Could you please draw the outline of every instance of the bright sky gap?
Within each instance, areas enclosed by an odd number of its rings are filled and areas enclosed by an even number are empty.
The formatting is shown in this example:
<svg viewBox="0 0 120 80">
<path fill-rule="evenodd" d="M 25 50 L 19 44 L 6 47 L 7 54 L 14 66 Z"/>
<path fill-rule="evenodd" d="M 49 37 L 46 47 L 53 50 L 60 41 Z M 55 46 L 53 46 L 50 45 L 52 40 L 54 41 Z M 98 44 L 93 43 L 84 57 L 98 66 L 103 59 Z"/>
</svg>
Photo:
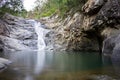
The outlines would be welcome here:
<svg viewBox="0 0 120 80">
<path fill-rule="evenodd" d="M 37 0 L 23 0 L 23 5 L 26 10 L 29 11 L 33 10 L 36 5 L 35 6 L 35 1 Z M 41 4 L 40 2 L 41 5 L 48 0 L 40 0 Z"/>
<path fill-rule="evenodd" d="M 32 10 L 35 6 L 35 1 L 37 0 L 24 0 L 23 4 L 25 9 L 28 11 Z"/>
</svg>

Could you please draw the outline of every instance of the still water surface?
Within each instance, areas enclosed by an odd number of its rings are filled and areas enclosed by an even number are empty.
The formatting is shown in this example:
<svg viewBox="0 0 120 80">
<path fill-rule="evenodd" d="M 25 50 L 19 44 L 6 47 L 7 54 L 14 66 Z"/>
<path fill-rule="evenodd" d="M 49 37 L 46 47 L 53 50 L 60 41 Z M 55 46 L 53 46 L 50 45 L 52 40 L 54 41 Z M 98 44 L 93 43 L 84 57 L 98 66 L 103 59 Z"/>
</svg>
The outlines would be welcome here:
<svg viewBox="0 0 120 80">
<path fill-rule="evenodd" d="M 92 53 L 94 52 L 49 52 L 45 51 L 41 50 L 43 51 L 22 51 L 3 54 L 1 56 L 11 60 L 12 62 L 12 64 L 5 70 L 0 73 L 0 80 L 104 80 L 112 80 L 114 79 L 119 80 L 120 76 L 119 70 L 116 67 L 113 63 L 110 58 L 107 57 L 103 58 L 96 52 Z M 107 79 L 108 77 L 110 79 Z M 104 79 L 105 77 L 106 79 Z"/>
</svg>

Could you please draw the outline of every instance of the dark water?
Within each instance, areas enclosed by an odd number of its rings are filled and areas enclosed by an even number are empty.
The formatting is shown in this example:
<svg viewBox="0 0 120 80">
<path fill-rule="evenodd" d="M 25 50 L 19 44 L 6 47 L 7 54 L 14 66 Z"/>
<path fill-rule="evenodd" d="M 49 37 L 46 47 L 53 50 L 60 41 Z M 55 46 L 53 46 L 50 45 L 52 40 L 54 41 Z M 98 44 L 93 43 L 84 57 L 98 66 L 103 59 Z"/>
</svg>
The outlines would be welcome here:
<svg viewBox="0 0 120 80">
<path fill-rule="evenodd" d="M 10 52 L 2 54 L 1 56 L 11 60 L 13 63 L 5 70 L 0 73 L 0 80 L 119 80 L 120 77 L 119 68 L 115 66 L 109 57 L 103 57 L 98 54 L 99 53 L 93 52 L 95 53 L 90 52 L 86 53 L 87 52 L 52 52 L 38 51 L 40 52 L 34 51 L 22 51 L 18 52 L 14 52 L 10 53 Z"/>
</svg>

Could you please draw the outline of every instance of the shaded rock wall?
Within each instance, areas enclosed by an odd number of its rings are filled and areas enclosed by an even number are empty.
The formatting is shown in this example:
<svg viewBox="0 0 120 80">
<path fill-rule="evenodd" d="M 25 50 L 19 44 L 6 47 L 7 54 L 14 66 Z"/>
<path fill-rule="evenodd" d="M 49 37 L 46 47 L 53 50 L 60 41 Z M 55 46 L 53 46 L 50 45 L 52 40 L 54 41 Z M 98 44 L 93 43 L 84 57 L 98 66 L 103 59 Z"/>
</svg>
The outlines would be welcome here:
<svg viewBox="0 0 120 80">
<path fill-rule="evenodd" d="M 91 21 L 89 25 L 87 25 L 91 28 L 83 29 L 87 32 L 88 31 L 94 32 L 92 31 L 97 32 L 97 34 L 101 37 L 102 43 L 103 41 L 104 40 L 102 52 L 106 55 L 106 54 L 109 55 L 114 54 L 112 55 L 117 54 L 118 54 L 119 50 L 119 37 L 120 21 L 120 1 L 118 0 L 103 0 L 103 4 L 101 8 L 98 12 L 98 13 L 93 15 L 95 15 L 95 18 L 92 20 Z M 87 13 L 86 14 L 90 16 L 92 15 L 88 13 Z"/>
<path fill-rule="evenodd" d="M 88 19 L 93 19 L 91 20 L 90 20 L 88 25 L 85 27 L 83 26 L 84 31 L 87 32 L 92 32 L 90 33 L 96 32 L 97 36 L 99 36 L 99 40 L 101 37 L 101 40 L 99 46 L 102 50 L 103 55 L 108 56 L 110 56 L 112 59 L 113 64 L 118 65 L 116 66 L 120 65 L 120 52 L 119 54 L 120 50 L 120 1 L 118 0 L 91 0 L 91 2 L 92 3 L 86 3 L 86 4 L 83 8 L 84 13 L 87 15 Z M 92 10 L 91 7 L 87 7 L 90 6 L 90 5 L 96 8 L 98 8 L 99 9 L 95 11 L 97 12 L 91 14 L 91 13 L 94 8 Z M 98 7 L 97 7 L 93 4 L 97 3 L 98 1 Z M 89 2 L 90 0 L 88 1 Z"/>
<path fill-rule="evenodd" d="M 54 43 L 53 45 L 54 47 L 52 48 L 56 49 L 57 48 L 59 50 L 76 50 L 95 51 L 102 50 L 102 45 L 104 40 L 112 35 L 119 33 L 120 25 L 119 26 L 120 20 L 120 1 L 118 0 L 88 0 L 84 6 L 82 8 L 82 12 L 77 11 L 74 15 L 69 15 L 74 13 L 71 13 L 75 11 L 72 11 L 72 10 L 67 13 L 67 17 L 64 20 L 60 19 L 59 18 L 57 15 L 53 15 L 52 17 L 46 18 L 41 19 L 41 22 L 47 26 L 49 26 L 48 28 L 54 32 L 52 34 L 56 37 L 52 37 Z"/>
</svg>

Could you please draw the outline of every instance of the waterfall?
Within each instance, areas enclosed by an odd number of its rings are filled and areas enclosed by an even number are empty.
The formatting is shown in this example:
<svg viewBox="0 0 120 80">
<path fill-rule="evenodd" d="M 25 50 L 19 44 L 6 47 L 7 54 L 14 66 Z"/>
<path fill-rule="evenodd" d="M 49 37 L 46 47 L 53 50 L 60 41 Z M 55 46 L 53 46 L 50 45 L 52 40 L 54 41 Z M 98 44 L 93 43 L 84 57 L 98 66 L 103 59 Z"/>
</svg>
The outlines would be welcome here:
<svg viewBox="0 0 120 80">
<path fill-rule="evenodd" d="M 39 74 L 42 70 L 44 68 L 45 58 L 45 49 L 46 45 L 44 39 L 45 34 L 49 31 L 43 28 L 42 27 L 41 23 L 34 20 L 29 20 L 29 21 L 32 25 L 33 26 L 35 31 L 37 35 L 37 48 L 38 48 L 36 56 L 36 61 L 37 59 L 36 64 L 34 70 L 35 75 L 36 74 Z"/>
<path fill-rule="evenodd" d="M 38 45 L 38 50 L 43 50 L 45 47 L 46 46 L 44 40 L 44 33 L 45 29 L 40 26 L 42 26 L 40 22 L 35 22 L 34 24 L 35 30 L 38 36 L 38 42 L 37 47 Z"/>
<path fill-rule="evenodd" d="M 34 24 L 35 30 L 38 36 L 38 41 L 37 45 L 38 47 L 37 58 L 36 67 L 34 72 L 35 74 L 39 74 L 42 70 L 44 66 L 45 60 L 45 51 L 44 50 L 46 46 L 45 44 L 44 37 L 44 33 L 47 31 L 43 28 L 42 27 L 42 26 L 40 22 L 35 22 Z"/>
<path fill-rule="evenodd" d="M 43 28 L 42 27 L 41 23 L 37 21 L 33 20 L 28 20 L 29 23 L 32 24 L 33 28 L 34 27 L 35 32 L 37 35 L 37 44 L 38 52 L 40 50 L 44 50 L 46 46 L 44 39 L 45 34 L 48 33 L 48 30 L 47 30 Z"/>
</svg>

